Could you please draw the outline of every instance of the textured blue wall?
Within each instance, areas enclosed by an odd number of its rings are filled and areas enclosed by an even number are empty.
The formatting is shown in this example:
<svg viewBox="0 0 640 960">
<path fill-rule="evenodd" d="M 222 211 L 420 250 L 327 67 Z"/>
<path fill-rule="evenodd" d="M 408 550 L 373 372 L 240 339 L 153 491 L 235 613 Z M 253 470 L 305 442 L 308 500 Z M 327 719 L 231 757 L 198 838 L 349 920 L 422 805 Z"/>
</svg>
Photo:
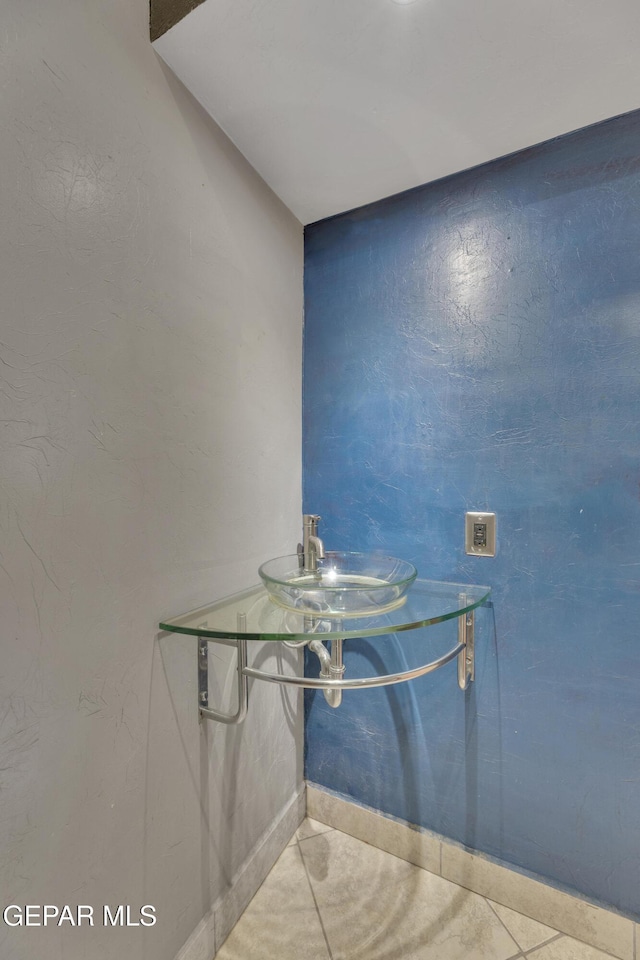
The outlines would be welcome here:
<svg viewBox="0 0 640 960">
<path fill-rule="evenodd" d="M 380 547 L 416 563 L 421 577 L 492 584 L 495 616 L 483 625 L 477 682 L 466 696 L 455 687 L 455 665 L 403 686 L 347 694 L 339 710 L 328 709 L 321 695 L 307 695 L 307 778 L 387 812 L 430 828 L 638 917 L 640 907 L 640 117 L 637 112 L 307 228 L 305 280 L 304 509 L 323 515 L 322 533 L 327 547 L 359 550 Z M 493 560 L 464 555 L 463 514 L 470 509 L 491 509 L 498 514 L 498 555 Z"/>
</svg>

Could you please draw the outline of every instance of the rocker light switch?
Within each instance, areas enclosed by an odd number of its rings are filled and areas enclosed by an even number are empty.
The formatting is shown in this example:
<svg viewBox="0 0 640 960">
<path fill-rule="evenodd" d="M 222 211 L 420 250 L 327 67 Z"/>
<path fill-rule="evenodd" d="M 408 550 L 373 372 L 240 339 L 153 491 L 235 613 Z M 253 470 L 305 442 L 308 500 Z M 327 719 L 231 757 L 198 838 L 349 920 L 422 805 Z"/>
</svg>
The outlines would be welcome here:
<svg viewBox="0 0 640 960">
<path fill-rule="evenodd" d="M 468 512 L 465 516 L 465 549 L 467 554 L 481 556 L 495 556 L 496 544 L 496 515 L 492 513 Z"/>
</svg>

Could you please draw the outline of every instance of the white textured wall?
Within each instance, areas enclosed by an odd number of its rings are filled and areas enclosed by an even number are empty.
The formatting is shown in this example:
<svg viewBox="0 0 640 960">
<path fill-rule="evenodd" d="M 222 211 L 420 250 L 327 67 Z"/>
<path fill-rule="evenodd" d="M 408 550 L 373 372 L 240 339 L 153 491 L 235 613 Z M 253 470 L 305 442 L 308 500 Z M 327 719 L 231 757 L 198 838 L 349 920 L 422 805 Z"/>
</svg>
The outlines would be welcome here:
<svg viewBox="0 0 640 960">
<path fill-rule="evenodd" d="M 260 560 L 294 549 L 300 518 L 300 374 L 302 295 L 302 229 L 156 57 L 149 42 L 147 0 L 3 0 L 0 39 L 0 327 L 0 612 L 2 689 L 0 703 L 0 893 L 5 904 L 154 904 L 157 927 L 146 929 L 31 928 L 12 931 L 0 922 L 0 956 L 5 960 L 31 960 L 36 956 L 74 960 L 171 959 L 302 781 L 298 702 L 269 684 L 254 684 L 249 719 L 241 729 L 197 725 L 194 641 L 157 636 L 158 620 L 252 583 Z M 219 683 L 231 685 L 222 660 Z"/>
</svg>

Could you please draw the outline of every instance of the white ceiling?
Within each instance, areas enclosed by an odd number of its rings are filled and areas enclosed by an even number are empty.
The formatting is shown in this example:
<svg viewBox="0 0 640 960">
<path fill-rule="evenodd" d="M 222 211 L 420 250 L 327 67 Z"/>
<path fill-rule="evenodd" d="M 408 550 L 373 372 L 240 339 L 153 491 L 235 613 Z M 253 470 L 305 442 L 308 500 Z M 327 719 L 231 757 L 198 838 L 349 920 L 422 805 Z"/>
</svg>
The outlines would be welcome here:
<svg viewBox="0 0 640 960">
<path fill-rule="evenodd" d="M 309 223 L 475 165 L 640 106 L 640 1 L 636 0 L 419 0 L 403 4 L 389 0 L 206 0 L 154 43 L 154 47 L 272 188 L 303 223 Z"/>
</svg>

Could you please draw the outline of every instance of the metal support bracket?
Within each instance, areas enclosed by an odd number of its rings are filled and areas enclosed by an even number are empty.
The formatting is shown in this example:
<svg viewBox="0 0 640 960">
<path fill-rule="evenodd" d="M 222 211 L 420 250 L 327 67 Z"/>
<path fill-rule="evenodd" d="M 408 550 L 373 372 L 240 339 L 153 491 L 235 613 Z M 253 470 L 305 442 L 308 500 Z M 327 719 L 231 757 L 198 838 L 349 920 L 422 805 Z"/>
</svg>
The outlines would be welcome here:
<svg viewBox="0 0 640 960">
<path fill-rule="evenodd" d="M 247 666 L 247 638 L 240 635 L 246 632 L 246 615 L 238 614 L 238 638 L 198 636 L 198 694 L 200 718 L 214 720 L 231 725 L 242 723 L 247 715 L 248 705 L 248 681 L 250 677 L 294 687 L 323 690 L 331 706 L 339 706 L 343 689 L 357 689 L 389 685 L 413 679 L 435 670 L 457 657 L 457 676 L 459 689 L 466 690 L 475 677 L 474 662 L 474 609 L 458 616 L 458 643 L 453 649 L 436 660 L 417 668 L 389 675 L 361 678 L 343 679 L 342 642 L 332 639 L 331 663 L 326 673 L 321 672 L 318 679 L 267 673 Z M 236 656 L 237 709 L 235 713 L 226 713 L 209 708 L 208 650 L 211 642 L 235 648 Z M 462 594 L 460 600 L 462 606 L 466 605 L 468 599 Z"/>
<path fill-rule="evenodd" d="M 471 682 L 475 679 L 474 648 L 474 609 L 459 617 L 458 622 L 458 642 L 463 648 L 458 655 L 458 685 L 461 690 L 466 690 Z"/>
<path fill-rule="evenodd" d="M 229 714 L 214 710 L 209 707 L 208 656 L 209 638 L 198 636 L 198 694 L 200 719 L 209 719 L 232 725 L 242 723 L 247 715 L 248 705 L 248 677 L 245 671 L 247 666 L 247 642 L 246 638 L 239 637 L 235 639 L 217 639 L 213 642 L 222 643 L 236 648 L 237 696 L 237 709 L 235 714 Z M 246 618 L 245 614 L 238 614 L 238 632 L 246 631 Z"/>
</svg>

